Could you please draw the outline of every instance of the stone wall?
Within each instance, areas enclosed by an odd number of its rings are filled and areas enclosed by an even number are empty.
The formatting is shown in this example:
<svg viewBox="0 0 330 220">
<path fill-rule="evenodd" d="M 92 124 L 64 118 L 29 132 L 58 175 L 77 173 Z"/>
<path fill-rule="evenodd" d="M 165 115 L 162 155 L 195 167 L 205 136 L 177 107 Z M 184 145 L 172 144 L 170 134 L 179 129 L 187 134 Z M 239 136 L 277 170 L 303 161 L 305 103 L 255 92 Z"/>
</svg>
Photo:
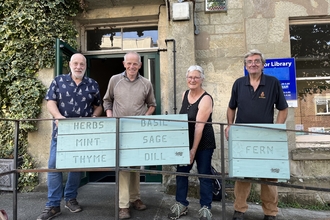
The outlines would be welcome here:
<svg viewBox="0 0 330 220">
<path fill-rule="evenodd" d="M 243 56 L 249 50 L 255 48 L 260 50 L 268 58 L 291 57 L 290 49 L 289 20 L 295 18 L 308 19 L 308 16 L 329 16 L 329 1 L 325 0 L 315 1 L 285 0 L 272 1 L 270 0 L 263 1 L 257 0 L 241 0 L 227 1 L 228 5 L 228 12 L 220 12 L 206 13 L 204 9 L 204 0 L 197 0 L 195 3 L 195 24 L 200 33 L 195 35 L 196 63 L 204 68 L 206 77 L 203 86 L 213 96 L 215 104 L 213 117 L 216 122 L 226 123 L 226 110 L 230 96 L 231 87 L 235 79 L 243 75 Z M 318 172 L 319 176 L 315 176 L 312 170 L 308 169 L 306 164 L 319 164 L 321 161 L 310 159 L 302 159 L 298 160 L 290 160 L 292 180 L 291 183 L 296 184 L 301 183 L 301 177 L 307 177 L 312 185 L 319 178 L 328 179 L 330 175 L 326 172 Z M 314 192 L 303 190 L 292 190 L 289 188 L 280 188 L 280 195 L 289 202 L 289 198 L 294 198 L 298 200 L 300 194 L 302 199 L 316 199 L 313 194 L 323 199 L 318 199 L 329 202 L 329 193 L 314 194 Z M 215 125 L 215 130 L 217 134 L 218 148 L 213 157 L 213 164 L 220 170 L 220 129 Z M 296 137 L 294 132 L 288 132 L 290 156 L 296 154 Z M 295 129 L 295 108 L 290 108 L 288 118 L 286 123 L 288 129 Z M 330 158 L 328 154 L 322 161 L 323 166 L 328 167 L 330 163 Z M 172 181 L 166 181 L 166 183 L 171 183 L 168 189 L 172 194 L 175 190 L 173 178 Z M 225 156 L 227 165 L 227 144 L 225 140 Z M 196 186 L 195 179 L 191 177 L 192 187 Z M 327 171 L 320 165 L 316 165 L 321 171 Z M 330 187 L 325 180 L 323 187 Z M 292 196 L 287 196 L 292 192 Z"/>
<path fill-rule="evenodd" d="M 205 12 L 205 0 L 189 1 L 191 19 L 183 21 L 172 21 L 172 6 L 177 0 L 164 1 L 164 5 L 155 5 L 150 0 L 150 5 L 120 6 L 90 10 L 76 18 L 77 28 L 87 24 L 101 22 L 135 21 L 146 19 L 158 19 L 159 40 L 158 44 L 160 49 L 168 49 L 160 54 L 160 60 L 161 102 L 162 114 L 178 112 L 181 105 L 181 96 L 186 87 L 185 72 L 190 65 L 198 64 L 204 68 L 206 78 L 202 86 L 214 97 L 214 106 L 213 121 L 224 124 L 226 123 L 226 111 L 233 82 L 239 77 L 243 75 L 243 56 L 249 50 L 254 48 L 258 49 L 265 54 L 266 58 L 291 57 L 290 50 L 289 27 L 290 19 L 309 19 L 309 17 L 330 17 L 330 7 L 329 0 L 302 1 L 298 0 L 228 0 L 228 10 L 224 12 Z M 47 164 L 51 129 L 51 121 L 39 122 L 39 131 L 29 134 L 29 142 L 32 147 L 28 150 L 38 162 L 40 168 L 45 168 Z M 320 162 L 312 159 L 291 160 L 291 172 L 293 179 L 301 179 L 301 177 L 307 177 L 314 180 L 318 178 L 329 178 L 329 173 L 325 172 L 330 162 L 329 156 Z M 220 139 L 220 126 L 216 125 L 215 129 L 218 148 L 214 154 L 212 163 L 220 171 Z M 297 154 L 295 132 L 289 132 L 289 152 L 293 155 Z M 288 129 L 295 129 L 295 109 L 290 107 L 287 122 Z M 40 76 L 47 87 L 53 77 L 52 70 L 45 70 Z M 175 185 L 175 176 L 164 176 L 163 183 L 170 187 Z M 319 176 L 315 176 L 309 167 L 314 165 L 324 172 L 318 172 Z M 41 118 L 50 118 L 44 103 Z M 226 163 L 227 165 L 227 140 L 224 143 Z M 198 180 L 192 177 L 192 185 L 198 187 Z M 80 32 L 77 42 L 82 42 L 84 33 Z M 174 166 L 164 166 L 163 170 L 174 170 Z M 45 183 L 45 177 L 42 173 L 41 183 Z M 328 197 L 322 194 L 322 199 L 330 201 Z M 290 193 L 288 189 L 280 189 L 285 193 Z M 305 191 L 300 194 L 309 193 L 309 191 Z M 176 85 L 172 82 L 175 77 Z"/>
</svg>

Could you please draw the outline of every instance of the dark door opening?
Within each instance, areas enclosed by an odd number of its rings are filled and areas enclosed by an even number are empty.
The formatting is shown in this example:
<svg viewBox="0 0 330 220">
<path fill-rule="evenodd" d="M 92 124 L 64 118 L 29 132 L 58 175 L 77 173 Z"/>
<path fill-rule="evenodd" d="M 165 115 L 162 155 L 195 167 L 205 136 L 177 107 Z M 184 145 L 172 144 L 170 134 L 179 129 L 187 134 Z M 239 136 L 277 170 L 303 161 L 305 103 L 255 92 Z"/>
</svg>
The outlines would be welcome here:
<svg viewBox="0 0 330 220">
<path fill-rule="evenodd" d="M 108 83 L 111 77 L 116 74 L 122 73 L 125 69 L 123 65 L 123 58 L 124 54 L 115 56 L 100 55 L 86 56 L 88 61 L 88 68 L 87 72 L 88 76 L 92 78 L 98 82 L 100 87 L 101 98 L 103 98 L 107 89 Z M 156 73 L 157 66 L 154 63 L 157 62 L 154 54 L 150 55 L 145 55 L 141 54 L 142 67 L 138 72 L 145 77 L 150 79 L 153 83 L 157 102 L 158 110 L 156 108 L 156 114 L 160 114 L 160 106 L 158 103 L 160 103 L 160 97 L 156 97 L 160 95 L 160 89 L 157 82 L 159 74 Z M 116 182 L 115 173 L 116 172 L 110 171 L 108 172 L 87 172 L 86 175 L 89 182 Z M 145 174 L 141 173 L 140 180 L 142 182 L 162 182 L 162 176 L 158 174 Z M 154 170 L 161 170 L 161 166 L 145 166 L 145 169 Z M 102 114 L 105 116 L 105 113 Z M 147 74 L 144 73 L 147 72 Z"/>
</svg>

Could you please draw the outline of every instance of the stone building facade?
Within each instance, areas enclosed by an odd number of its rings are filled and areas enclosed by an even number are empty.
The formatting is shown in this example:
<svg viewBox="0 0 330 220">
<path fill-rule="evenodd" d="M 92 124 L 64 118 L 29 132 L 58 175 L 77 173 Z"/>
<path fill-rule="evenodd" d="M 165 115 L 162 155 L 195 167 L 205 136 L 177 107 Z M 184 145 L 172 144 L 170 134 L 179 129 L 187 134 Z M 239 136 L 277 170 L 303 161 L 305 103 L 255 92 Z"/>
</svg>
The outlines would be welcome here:
<svg viewBox="0 0 330 220">
<path fill-rule="evenodd" d="M 180 108 L 182 92 L 186 90 L 185 72 L 190 65 L 198 64 L 204 68 L 206 77 L 203 87 L 214 97 L 214 106 L 213 121 L 226 124 L 226 111 L 233 82 L 239 77 L 243 75 L 243 56 L 248 50 L 256 48 L 265 54 L 265 58 L 287 58 L 292 56 L 290 42 L 290 24 L 295 23 L 330 23 L 330 0 L 226 0 L 226 10 L 210 12 L 205 9 L 206 0 L 185 1 L 181 3 L 173 0 L 119 0 L 106 1 L 98 0 L 86 0 L 87 7 L 86 12 L 76 17 L 75 22 L 79 31 L 78 41 L 81 52 L 92 59 L 99 57 L 92 62 L 101 62 L 101 58 L 111 63 L 116 59 L 122 58 L 125 53 L 125 49 L 88 51 L 88 31 L 108 28 L 116 30 L 128 28 L 152 26 L 158 28 L 157 47 L 143 48 L 126 48 L 135 50 L 143 54 L 147 53 L 157 57 L 155 65 L 159 68 L 156 78 L 155 90 L 159 93 L 158 98 L 159 107 L 157 114 L 176 114 Z M 293 159 L 293 155 L 300 155 L 299 151 L 296 147 L 296 136 L 294 132 L 289 132 L 289 151 L 290 155 L 292 183 L 296 183 L 303 179 L 303 183 L 310 183 L 329 188 L 329 177 L 330 155 L 328 151 L 322 151 L 322 157 Z M 51 121 L 44 121 L 39 123 L 39 131 L 29 134 L 30 152 L 43 168 L 47 167 L 48 149 L 50 139 Z M 308 191 L 300 191 L 283 188 L 282 192 L 283 198 L 292 198 L 298 195 L 307 195 L 314 198 L 319 198 L 323 201 L 330 202 L 330 194 L 318 192 L 312 194 Z M 298 107 L 289 107 L 289 115 L 286 123 L 288 129 L 295 129 L 301 106 L 309 107 L 298 101 Z M 100 69 L 98 74 L 90 74 L 100 82 L 101 90 L 105 89 L 110 74 L 114 74 L 111 65 L 105 69 Z M 215 127 L 218 148 L 214 155 L 213 164 L 220 169 L 220 127 Z M 53 70 L 42 70 L 39 78 L 48 86 L 53 77 Z M 173 176 L 163 176 L 163 183 L 169 185 L 173 183 Z M 324 115 L 322 127 L 330 127 L 328 117 Z M 44 106 L 41 118 L 51 118 Z M 46 179 L 44 174 L 40 174 L 41 185 Z M 182 7 L 177 4 L 188 4 L 188 9 Z M 174 167 L 163 167 L 164 170 L 172 170 Z M 308 127 L 317 125 L 311 123 Z M 309 102 L 314 102 L 312 97 Z"/>
</svg>

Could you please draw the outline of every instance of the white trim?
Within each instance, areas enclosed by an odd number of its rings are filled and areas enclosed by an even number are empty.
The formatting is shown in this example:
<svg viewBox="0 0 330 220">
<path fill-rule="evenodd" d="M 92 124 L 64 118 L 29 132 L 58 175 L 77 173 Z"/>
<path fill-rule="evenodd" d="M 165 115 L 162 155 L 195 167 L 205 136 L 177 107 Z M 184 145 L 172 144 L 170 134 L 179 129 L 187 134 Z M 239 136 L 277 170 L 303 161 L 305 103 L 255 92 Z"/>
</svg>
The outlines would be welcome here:
<svg viewBox="0 0 330 220">
<path fill-rule="evenodd" d="M 108 50 L 92 51 L 87 51 L 82 54 L 87 55 L 109 55 L 110 53 L 113 54 L 121 54 L 125 53 L 129 51 L 144 52 L 157 52 L 159 48 L 139 48 L 137 49 L 131 49 L 115 50 Z"/>
<path fill-rule="evenodd" d="M 296 25 L 313 24 L 317 23 L 319 24 L 323 24 L 327 23 L 330 24 L 330 20 L 329 22 L 330 17 L 328 16 L 324 16 L 320 17 L 305 17 L 293 18 L 289 18 L 289 25 Z"/>
<path fill-rule="evenodd" d="M 297 77 L 296 79 L 297 81 L 312 80 L 330 80 L 330 76 L 326 76 L 328 77 Z"/>
<path fill-rule="evenodd" d="M 149 48 L 143 48 L 121 49 L 104 50 L 96 51 L 88 51 L 87 48 L 87 36 L 86 31 L 96 29 L 120 29 L 121 33 L 122 34 L 123 34 L 122 30 L 126 28 L 139 27 L 158 27 L 158 20 L 151 20 L 147 21 L 141 21 L 138 23 L 127 22 L 115 23 L 101 23 L 85 25 L 81 25 L 80 28 L 81 37 L 80 42 L 81 42 L 80 47 L 83 54 L 90 55 L 95 55 L 110 54 L 124 53 L 128 51 L 132 51 L 151 52 L 158 51 L 159 47 Z M 123 45 L 123 40 L 122 43 Z"/>
</svg>

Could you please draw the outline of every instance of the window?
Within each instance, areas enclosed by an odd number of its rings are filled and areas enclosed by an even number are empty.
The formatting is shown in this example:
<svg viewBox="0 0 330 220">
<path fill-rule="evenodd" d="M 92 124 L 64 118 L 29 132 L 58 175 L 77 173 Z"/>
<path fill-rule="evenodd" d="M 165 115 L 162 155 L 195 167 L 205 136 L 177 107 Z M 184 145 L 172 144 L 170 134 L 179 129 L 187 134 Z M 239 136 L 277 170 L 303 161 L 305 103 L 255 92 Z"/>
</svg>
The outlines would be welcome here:
<svg viewBox="0 0 330 220">
<path fill-rule="evenodd" d="M 223 12 L 227 11 L 227 0 L 205 0 L 205 5 L 207 13 L 208 12 L 219 12 L 223 11 Z"/>
<path fill-rule="evenodd" d="M 330 76 L 330 23 L 314 23 L 312 24 L 304 24 L 290 25 L 290 33 L 291 51 L 292 57 L 294 57 L 296 61 L 297 90 L 300 96 L 307 93 L 313 93 L 324 90 L 330 86 L 329 82 Z"/>
<path fill-rule="evenodd" d="M 315 103 L 316 113 L 317 115 L 330 114 L 330 95 L 328 95 L 326 96 L 321 97 L 319 96 L 315 97 Z"/>
<path fill-rule="evenodd" d="M 307 18 L 291 19 L 289 28 L 290 32 L 291 56 L 295 58 L 296 66 L 296 75 L 298 96 L 301 98 L 298 101 L 298 106 L 295 110 L 295 124 L 303 127 L 304 131 L 309 131 L 313 128 L 329 128 L 330 106 L 330 25 L 329 18 L 321 18 L 305 17 Z"/>
<path fill-rule="evenodd" d="M 158 30 L 157 26 L 147 26 L 145 27 L 132 27 L 110 28 L 99 28 L 101 27 L 88 28 L 86 31 L 87 39 L 87 43 L 86 50 L 89 51 L 112 50 L 120 50 L 139 49 L 143 49 L 158 48 Z"/>
</svg>

